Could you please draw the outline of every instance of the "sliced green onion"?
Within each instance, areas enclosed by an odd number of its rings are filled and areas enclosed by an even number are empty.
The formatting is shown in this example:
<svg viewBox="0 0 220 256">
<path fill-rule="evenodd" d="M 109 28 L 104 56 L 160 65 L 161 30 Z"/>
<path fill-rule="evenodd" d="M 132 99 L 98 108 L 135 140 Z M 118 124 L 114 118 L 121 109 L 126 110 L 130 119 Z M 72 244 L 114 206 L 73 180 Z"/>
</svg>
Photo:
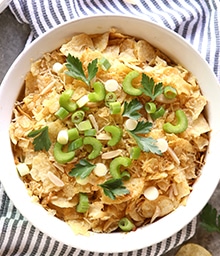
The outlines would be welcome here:
<svg viewBox="0 0 220 256">
<path fill-rule="evenodd" d="M 150 114 L 150 115 L 153 120 L 157 120 L 156 119 L 163 116 L 165 112 L 165 109 L 161 106 L 160 108 L 153 113 Z"/>
<path fill-rule="evenodd" d="M 52 67 L 52 70 L 56 73 L 57 73 L 58 75 L 59 71 L 60 73 L 63 68 L 63 64 L 59 63 L 60 62 L 55 62 Z"/>
<path fill-rule="evenodd" d="M 131 159 L 137 160 L 140 156 L 141 152 L 141 149 L 137 146 L 133 147 L 131 149 L 130 155 Z"/>
<path fill-rule="evenodd" d="M 99 60 L 99 64 L 104 71 L 107 71 L 111 66 L 110 62 L 108 61 L 109 60 L 104 57 L 103 57 Z"/>
<path fill-rule="evenodd" d="M 61 106 L 55 114 L 56 117 L 62 120 L 66 118 L 69 114 L 69 110 L 68 112 L 65 108 L 62 107 Z"/>
<path fill-rule="evenodd" d="M 147 113 L 151 114 L 156 112 L 156 104 L 152 102 L 147 102 L 145 105 L 145 109 Z"/>
<path fill-rule="evenodd" d="M 134 70 L 130 72 L 129 72 L 124 79 L 122 83 L 122 87 L 124 91 L 125 92 L 130 95 L 137 96 L 141 95 L 142 94 L 142 90 L 139 88 L 137 88 L 133 87 L 132 82 L 132 80 L 138 77 L 139 76 L 139 72 L 135 70 Z"/>
<path fill-rule="evenodd" d="M 153 201 L 157 199 L 159 195 L 159 193 L 158 189 L 154 186 L 150 186 L 146 188 L 143 193 L 144 197 L 150 201 Z"/>
<path fill-rule="evenodd" d="M 76 101 L 76 103 L 78 107 L 78 108 L 82 108 L 84 106 L 89 102 L 88 95 L 84 95 Z"/>
<path fill-rule="evenodd" d="M 164 89 L 164 96 L 168 99 L 174 99 L 177 95 L 177 91 L 174 87 L 170 86 L 166 86 Z"/>
<path fill-rule="evenodd" d="M 108 170 L 105 164 L 101 163 L 97 163 L 93 171 L 94 172 L 96 176 L 101 177 L 105 176 L 107 174 Z"/>
<path fill-rule="evenodd" d="M 30 170 L 27 164 L 25 163 L 18 163 L 16 166 L 17 170 L 20 175 L 20 176 L 24 176 L 30 173 Z"/>
<path fill-rule="evenodd" d="M 109 106 L 109 104 L 113 102 L 116 102 L 117 98 L 116 94 L 112 92 L 110 92 L 106 94 L 105 99 L 105 104 L 108 108 Z"/>
<path fill-rule="evenodd" d="M 156 146 L 160 149 L 161 153 L 163 153 L 167 151 L 169 147 L 167 140 L 164 138 L 158 138 L 156 141 Z"/>
<path fill-rule="evenodd" d="M 76 124 L 79 131 L 84 131 L 88 130 L 92 128 L 91 122 L 88 120 L 84 120 L 86 121 L 83 121 L 78 124 Z"/>
<path fill-rule="evenodd" d="M 163 130 L 168 133 L 173 133 L 177 134 L 183 132 L 187 129 L 188 125 L 188 120 L 183 110 L 180 109 L 175 112 L 175 113 L 177 121 L 176 125 L 174 125 L 170 123 L 169 122 L 164 124 L 163 126 Z"/>
<path fill-rule="evenodd" d="M 84 131 L 84 136 L 95 136 L 96 134 L 96 129 L 91 129 Z"/>
<path fill-rule="evenodd" d="M 93 137 L 84 137 L 83 141 L 83 145 L 90 145 L 92 146 L 92 150 L 90 154 L 88 155 L 88 159 L 93 159 L 97 157 L 101 154 L 102 147 L 102 143 L 100 141 Z"/>
<path fill-rule="evenodd" d="M 83 139 L 84 138 L 80 137 L 70 143 L 68 147 L 68 151 L 76 151 L 74 150 L 78 149 L 83 146 Z"/>
<path fill-rule="evenodd" d="M 118 80 L 112 79 L 110 79 L 105 82 L 105 87 L 106 91 L 111 92 L 117 91 L 119 87 L 119 85 L 117 81 Z"/>
<path fill-rule="evenodd" d="M 63 145 L 57 142 L 56 142 L 54 146 L 54 150 L 53 151 L 54 157 L 57 162 L 61 164 L 64 164 L 71 161 L 74 157 L 75 156 L 75 152 L 74 151 L 68 152 L 64 152 L 62 151 Z"/>
<path fill-rule="evenodd" d="M 87 184 L 89 180 L 88 176 L 84 178 L 79 177 L 75 177 L 77 183 L 81 185 L 86 185 Z"/>
<path fill-rule="evenodd" d="M 121 140 L 122 134 L 122 129 L 116 126 L 110 125 L 109 126 L 105 126 L 104 129 L 105 131 L 110 133 L 111 134 L 111 138 L 108 142 L 107 144 L 110 146 L 114 146 Z"/>
<path fill-rule="evenodd" d="M 122 156 L 115 158 L 111 161 L 110 166 L 110 172 L 113 178 L 116 179 L 120 179 L 121 177 L 121 169 L 120 171 L 121 166 L 128 167 L 131 165 L 132 160 L 130 158 L 126 157 L 120 157 Z"/>
<path fill-rule="evenodd" d="M 133 130 L 137 127 L 138 121 L 134 119 L 129 118 L 129 119 L 126 120 L 124 124 L 124 127 L 128 130 L 132 131 Z"/>
<path fill-rule="evenodd" d="M 67 131 L 68 133 L 68 140 L 71 141 L 76 139 L 79 138 L 79 134 L 78 129 L 74 127 L 75 128 L 72 128 Z"/>
<path fill-rule="evenodd" d="M 61 95 L 59 99 L 59 103 L 61 107 L 65 108 L 66 110 L 70 112 L 74 112 L 77 108 L 77 104 L 75 102 L 71 101 L 71 98 L 73 94 L 73 90 L 72 89 L 68 89 L 64 91 Z"/>
<path fill-rule="evenodd" d="M 88 96 L 89 101 L 93 102 L 97 102 L 101 101 L 105 99 L 105 95 L 106 93 L 105 88 L 103 84 L 100 82 L 98 81 L 93 84 L 94 92 L 89 93 Z"/>
<path fill-rule="evenodd" d="M 79 213 L 83 213 L 87 212 L 87 211 L 89 208 L 89 201 L 88 196 L 84 193 L 79 193 L 79 202 L 77 206 L 76 207 L 76 211 Z"/>
<path fill-rule="evenodd" d="M 81 110 L 79 110 L 75 112 L 72 114 L 71 120 L 74 124 L 78 124 L 83 121 L 83 120 L 85 116 L 85 112 Z"/>
<path fill-rule="evenodd" d="M 127 218 L 125 217 L 121 219 L 120 220 L 118 224 L 119 227 L 122 231 L 127 232 L 132 231 L 135 227 L 135 225 Z"/>
<path fill-rule="evenodd" d="M 57 142 L 58 142 L 63 145 L 67 144 L 68 142 L 68 131 L 66 130 L 60 130 L 57 136 Z"/>
<path fill-rule="evenodd" d="M 117 101 L 115 102 L 113 102 L 109 103 L 110 113 L 113 114 L 119 114 L 121 111 L 121 103 Z"/>
</svg>

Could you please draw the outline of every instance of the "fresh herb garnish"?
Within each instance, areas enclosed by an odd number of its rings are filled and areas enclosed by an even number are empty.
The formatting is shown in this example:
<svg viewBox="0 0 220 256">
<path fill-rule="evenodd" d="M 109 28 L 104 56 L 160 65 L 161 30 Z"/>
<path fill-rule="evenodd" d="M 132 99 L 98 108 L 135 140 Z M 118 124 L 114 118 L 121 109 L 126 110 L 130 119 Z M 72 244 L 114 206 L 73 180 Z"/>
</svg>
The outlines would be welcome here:
<svg viewBox="0 0 220 256">
<path fill-rule="evenodd" d="M 160 150 L 156 145 L 156 140 L 151 137 L 146 137 L 138 136 L 132 133 L 131 134 L 132 136 L 135 140 L 142 151 L 146 152 L 150 152 L 156 154 L 161 155 L 161 151 Z"/>
<path fill-rule="evenodd" d="M 32 131 L 26 136 L 34 138 L 33 143 L 35 152 L 36 151 L 44 150 L 48 151 L 51 145 L 51 142 L 49 136 L 48 130 L 48 126 L 46 126 L 41 129 Z"/>
<path fill-rule="evenodd" d="M 163 84 L 161 82 L 156 84 L 155 83 L 153 79 L 153 78 L 148 77 L 147 75 L 143 73 L 142 75 L 142 79 L 141 83 L 143 86 L 142 90 L 144 94 L 148 96 L 153 100 L 155 100 L 156 97 L 163 93 Z"/>
<path fill-rule="evenodd" d="M 201 226 L 209 232 L 219 232 L 220 234 L 220 215 L 217 215 L 217 210 L 209 204 L 207 204 L 203 209 L 200 215 L 200 222 Z"/>
<path fill-rule="evenodd" d="M 138 123 L 135 129 L 131 131 L 133 134 L 144 134 L 149 133 L 152 127 L 152 123 L 151 122 L 147 122 L 142 121 L 138 122 Z"/>
<path fill-rule="evenodd" d="M 92 164 L 86 160 L 85 159 L 81 159 L 78 164 L 75 165 L 75 166 L 69 173 L 70 176 L 79 177 L 82 179 L 86 178 L 92 171 L 95 167 L 97 165 Z"/>
<path fill-rule="evenodd" d="M 116 197 L 117 196 L 128 194 L 130 193 L 128 189 L 123 185 L 122 179 L 111 179 L 102 184 L 98 184 L 102 187 L 105 194 L 105 195 L 114 200 Z"/>
<path fill-rule="evenodd" d="M 93 61 L 89 63 L 87 68 L 88 70 L 88 79 L 87 77 L 88 83 L 90 83 L 90 82 L 95 76 L 98 70 L 97 63 L 98 63 L 98 59 L 94 59 Z"/>
<path fill-rule="evenodd" d="M 68 54 L 66 66 L 68 70 L 66 73 L 68 75 L 84 82 L 89 86 L 90 86 L 90 82 L 95 76 L 98 70 L 97 64 L 99 60 L 95 59 L 87 65 L 88 74 L 88 77 L 86 77 L 86 76 L 83 69 L 82 63 L 79 59 L 78 57 L 75 57 L 70 54 Z"/>
<path fill-rule="evenodd" d="M 138 110 L 139 110 L 144 106 L 136 99 L 134 99 L 128 103 L 125 101 L 124 105 L 124 109 L 122 115 L 132 119 L 135 119 L 136 120 L 141 116 L 139 112 L 138 114 Z"/>
<path fill-rule="evenodd" d="M 152 124 L 153 123 L 149 122 L 140 121 L 134 130 L 128 131 L 130 134 L 135 140 L 138 145 L 142 151 L 147 152 L 151 152 L 156 154 L 161 155 L 161 151 L 160 150 L 157 146 L 156 144 L 156 140 L 151 137 L 145 137 L 136 135 L 139 134 L 144 134 L 149 133 L 151 128 L 152 128 Z"/>
</svg>

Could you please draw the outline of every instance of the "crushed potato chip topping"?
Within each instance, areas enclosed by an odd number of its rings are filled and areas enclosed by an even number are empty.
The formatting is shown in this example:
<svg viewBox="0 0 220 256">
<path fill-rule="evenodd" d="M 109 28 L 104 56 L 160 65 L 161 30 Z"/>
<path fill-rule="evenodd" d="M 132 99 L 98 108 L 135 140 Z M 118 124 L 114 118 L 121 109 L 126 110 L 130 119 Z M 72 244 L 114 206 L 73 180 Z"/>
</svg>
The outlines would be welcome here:
<svg viewBox="0 0 220 256">
<path fill-rule="evenodd" d="M 32 63 L 30 71 L 26 76 L 24 84 L 24 96 L 19 98 L 15 105 L 13 119 L 10 126 L 10 133 L 16 166 L 23 162 L 30 170 L 21 176 L 30 195 L 47 210 L 70 225 L 75 233 L 86 234 L 90 231 L 107 233 L 117 231 L 120 219 L 127 217 L 137 228 L 153 222 L 175 210 L 180 204 L 186 204 L 186 200 L 193 188 L 193 184 L 199 176 L 209 142 L 208 134 L 210 129 L 203 112 L 207 102 L 201 92 L 195 77 L 187 70 L 179 64 L 174 63 L 163 53 L 144 40 L 125 35 L 112 28 L 108 33 L 90 35 L 84 34 L 74 35 L 71 40 L 52 52 L 44 54 L 42 58 Z M 178 92 L 174 100 L 157 98 L 153 100 L 147 95 L 142 94 L 137 96 L 128 95 L 123 89 L 123 82 L 126 76 L 134 70 L 151 78 L 157 84 L 162 83 L 163 86 L 172 86 Z M 59 132 L 63 130 L 68 130 L 79 127 L 77 140 L 72 146 L 75 152 L 65 163 L 56 161 L 55 146 Z M 70 97 L 70 102 L 76 102 L 86 95 L 88 96 L 80 108 L 75 109 L 84 111 L 85 117 L 79 124 L 72 123 L 69 111 L 64 118 L 60 118 L 55 115 L 60 108 L 60 98 L 62 93 L 70 89 L 74 92 Z M 66 63 L 68 55 L 72 56 L 82 64 L 82 69 L 86 79 L 91 74 L 91 61 L 98 60 L 97 68 L 89 86 L 81 80 L 69 75 Z M 163 124 L 169 122 L 175 125 L 175 111 L 182 108 L 186 116 L 188 125 L 182 133 L 168 133 L 163 130 Z M 33 138 L 27 135 L 47 126 L 51 146 L 48 150 L 34 150 Z M 104 98 L 90 101 L 88 95 L 94 91 L 93 84 L 100 81 L 103 85 L 112 78 L 119 85 L 112 91 L 98 91 L 90 97 L 108 97 L 110 101 L 106 102 Z M 161 106 L 165 111 L 156 118 L 144 110 L 145 102 L 154 102 L 158 110 Z M 86 212 L 77 212 L 77 207 L 81 193 L 87 196 L 89 203 Z M 156 145 L 157 140 L 163 139 L 167 144 L 166 149 L 161 152 Z M 132 131 L 126 129 L 125 122 L 130 119 L 136 121 Z M 102 58 L 110 64 L 107 70 L 102 68 L 99 62 Z M 141 78 L 135 78 L 132 86 L 137 90 L 140 86 Z M 146 149 L 146 139 L 151 139 L 152 147 L 148 152 Z M 61 146 L 61 154 L 67 153 L 68 143 Z M 82 177 L 82 171 L 88 171 L 86 177 Z M 95 165 L 99 165 L 99 170 L 93 171 Z M 126 104 L 126 116 L 122 115 Z M 108 133 L 105 129 L 106 125 L 110 127 Z M 112 127 L 119 127 L 116 133 Z M 90 127 L 86 132 L 86 125 Z M 101 145 L 100 152 L 97 147 Z M 119 179 L 113 178 L 121 175 Z M 75 118 L 80 118 L 79 113 Z M 115 110 L 115 114 L 110 113 Z"/>
</svg>

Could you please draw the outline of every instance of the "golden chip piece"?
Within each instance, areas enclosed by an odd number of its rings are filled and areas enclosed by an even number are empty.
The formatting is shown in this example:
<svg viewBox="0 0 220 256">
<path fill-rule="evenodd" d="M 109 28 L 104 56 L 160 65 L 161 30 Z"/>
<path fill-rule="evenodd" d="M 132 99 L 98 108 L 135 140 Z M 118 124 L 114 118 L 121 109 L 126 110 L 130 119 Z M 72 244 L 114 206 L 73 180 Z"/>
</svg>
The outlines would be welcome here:
<svg viewBox="0 0 220 256">
<path fill-rule="evenodd" d="M 191 243 L 189 243 L 181 247 L 179 251 L 177 252 L 176 256 L 212 256 L 212 254 L 203 247 L 197 244 Z"/>
<path fill-rule="evenodd" d="M 69 54 L 76 56 L 80 56 L 80 54 L 83 50 L 87 48 L 87 47 L 94 48 L 93 42 L 91 38 L 88 35 L 84 34 L 79 34 L 81 35 L 76 35 L 72 37 L 71 41 L 70 41 L 66 44 L 63 45 L 60 50 L 63 54 L 67 56 Z"/>
<path fill-rule="evenodd" d="M 109 33 L 105 33 L 101 35 L 98 35 L 92 38 L 95 49 L 101 52 L 105 50 L 108 45 L 109 35 Z"/>
</svg>

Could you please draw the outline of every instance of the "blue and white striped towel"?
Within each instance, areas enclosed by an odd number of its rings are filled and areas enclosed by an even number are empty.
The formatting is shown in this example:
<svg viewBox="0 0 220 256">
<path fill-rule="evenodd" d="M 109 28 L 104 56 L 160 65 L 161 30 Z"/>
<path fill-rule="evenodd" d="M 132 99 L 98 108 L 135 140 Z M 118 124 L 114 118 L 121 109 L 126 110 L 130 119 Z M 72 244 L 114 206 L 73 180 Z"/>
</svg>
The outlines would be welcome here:
<svg viewBox="0 0 220 256">
<path fill-rule="evenodd" d="M 11 10 L 19 22 L 29 24 L 31 29 L 29 41 L 33 40 L 43 33 L 57 25 L 69 20 L 96 14 L 103 14 L 112 13 L 133 15 L 154 21 L 175 31 L 181 35 L 198 50 L 210 65 L 220 81 L 220 4 L 219 0 L 131 0 L 60 0 L 13 0 L 10 5 Z M 137 255 L 142 256 L 158 256 L 162 255 L 190 238 L 194 235 L 196 227 L 196 218 L 176 234 L 169 238 L 153 246 L 132 252 L 116 254 L 101 254 L 79 250 L 60 243 L 45 235 L 34 227 L 19 213 L 5 193 L 1 183 L 0 185 L 0 255 L 9 256 L 15 255 L 19 256 L 64 255 L 81 255 L 108 256 L 112 255 L 131 256 Z"/>
</svg>

